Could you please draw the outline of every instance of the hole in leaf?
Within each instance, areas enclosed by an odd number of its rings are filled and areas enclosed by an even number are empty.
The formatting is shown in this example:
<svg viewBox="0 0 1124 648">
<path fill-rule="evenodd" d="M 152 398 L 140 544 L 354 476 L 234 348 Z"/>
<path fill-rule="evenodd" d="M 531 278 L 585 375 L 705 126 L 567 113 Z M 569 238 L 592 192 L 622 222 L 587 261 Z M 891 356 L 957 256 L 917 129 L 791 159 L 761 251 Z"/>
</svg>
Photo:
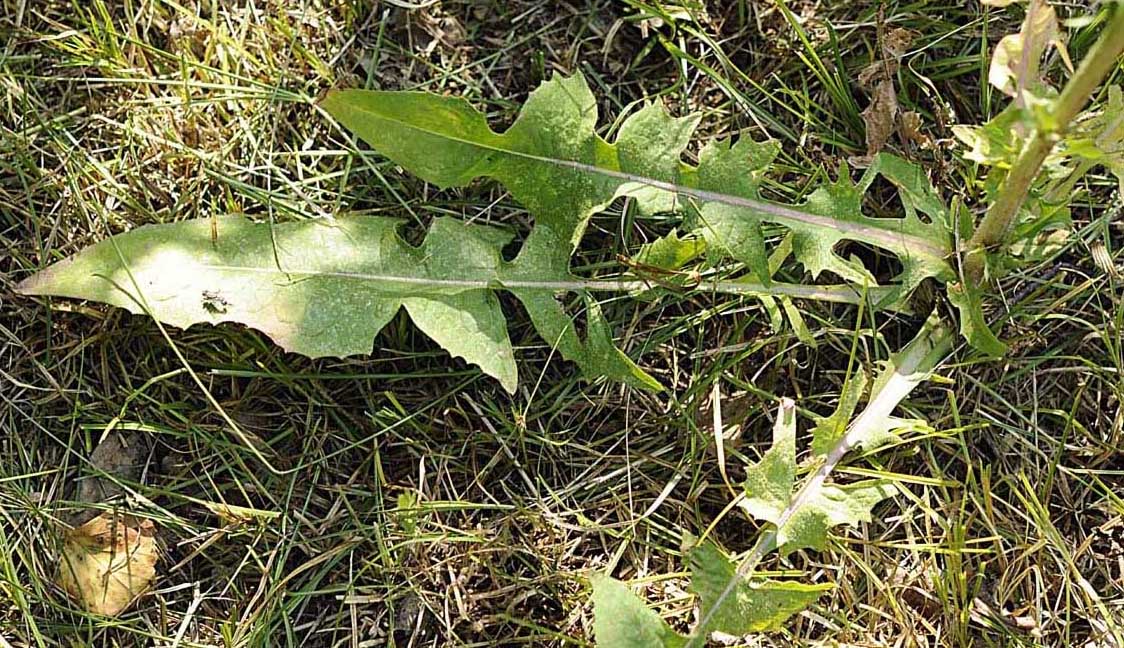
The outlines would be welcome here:
<svg viewBox="0 0 1124 648">
<path fill-rule="evenodd" d="M 424 225 L 420 225 L 415 219 L 408 219 L 400 225 L 397 231 L 400 237 L 411 246 L 416 247 L 421 246 L 430 227 L 432 220 L 427 218 Z"/>
<path fill-rule="evenodd" d="M 892 183 L 879 175 L 872 183 L 865 196 L 863 202 L 864 212 L 874 217 L 883 218 L 904 218 L 906 214 L 899 189 Z M 931 223 L 931 216 L 917 210 L 917 217 L 924 223 Z"/>
<path fill-rule="evenodd" d="M 514 261 L 521 249 L 526 237 L 526 231 L 520 231 L 513 239 L 501 248 L 501 257 L 504 262 L 510 262 Z"/>
<path fill-rule="evenodd" d="M 900 274 L 903 269 L 903 263 L 894 255 L 872 246 L 858 242 L 844 241 L 836 245 L 834 251 L 843 258 L 849 260 L 853 257 L 857 258 L 862 264 L 874 277 L 881 286 L 892 282 L 893 278 Z"/>
</svg>

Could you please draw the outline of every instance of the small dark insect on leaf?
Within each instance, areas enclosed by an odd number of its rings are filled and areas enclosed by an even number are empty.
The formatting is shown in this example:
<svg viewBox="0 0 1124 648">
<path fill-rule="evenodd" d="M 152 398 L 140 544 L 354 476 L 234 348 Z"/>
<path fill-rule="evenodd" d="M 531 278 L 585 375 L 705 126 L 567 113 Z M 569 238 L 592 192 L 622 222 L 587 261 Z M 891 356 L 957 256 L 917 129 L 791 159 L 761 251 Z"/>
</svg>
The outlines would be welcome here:
<svg viewBox="0 0 1124 648">
<path fill-rule="evenodd" d="M 204 309 L 213 314 L 223 314 L 227 312 L 227 308 L 232 304 L 219 294 L 217 291 L 205 290 L 202 293 L 202 304 Z"/>
</svg>

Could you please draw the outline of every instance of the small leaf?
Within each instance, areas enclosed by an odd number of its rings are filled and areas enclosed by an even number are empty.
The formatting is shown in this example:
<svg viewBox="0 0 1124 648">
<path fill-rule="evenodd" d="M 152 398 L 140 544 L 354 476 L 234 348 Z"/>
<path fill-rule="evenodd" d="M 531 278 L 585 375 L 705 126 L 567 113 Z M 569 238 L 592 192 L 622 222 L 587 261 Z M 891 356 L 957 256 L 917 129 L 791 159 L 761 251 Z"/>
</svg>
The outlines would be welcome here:
<svg viewBox="0 0 1124 648">
<path fill-rule="evenodd" d="M 1117 178 L 1119 191 L 1124 195 L 1124 92 L 1120 86 L 1108 86 L 1108 97 L 1100 114 L 1080 124 L 1073 136 L 1066 138 L 1066 150 L 1074 155 L 1078 155 L 1103 166 Z"/>
<path fill-rule="evenodd" d="M 773 444 L 759 462 L 747 467 L 744 488 L 746 496 L 740 506 L 754 517 L 777 525 L 777 546 L 783 555 L 804 547 L 821 550 L 825 548 L 829 529 L 835 526 L 871 521 L 871 507 L 895 492 L 893 485 L 884 480 L 868 480 L 844 486 L 816 483 L 806 486 L 796 493 L 795 418 L 795 403 L 785 398 L 780 406 L 773 434 Z"/>
<path fill-rule="evenodd" d="M 828 530 L 836 526 L 845 525 L 855 526 L 862 522 L 872 522 L 871 509 L 881 501 L 895 494 L 897 489 L 887 480 L 867 480 L 843 486 L 824 485 L 810 492 L 806 500 L 780 528 L 778 535 L 778 547 L 783 556 L 801 548 L 811 548 L 821 551 L 826 549 Z"/>
<path fill-rule="evenodd" d="M 419 514 L 418 509 L 418 495 L 413 491 L 404 491 L 397 496 L 396 501 L 396 508 L 393 512 L 393 517 L 397 520 L 399 525 L 407 535 L 412 535 L 416 532 Z"/>
<path fill-rule="evenodd" d="M 706 628 L 694 628 L 694 634 L 717 632 L 738 636 L 750 633 L 777 630 L 791 617 L 813 603 L 825 592 L 834 588 L 831 584 L 804 584 L 799 582 L 766 580 L 750 582 L 736 575 L 735 565 L 715 546 L 707 541 L 690 550 L 691 590 L 699 596 L 700 617 L 712 619 Z M 725 598 L 718 609 L 710 612 L 721 595 L 732 582 L 735 590 Z"/>
<path fill-rule="evenodd" d="M 792 300 L 786 297 L 781 297 L 778 300 L 798 340 L 802 343 L 814 349 L 818 347 L 818 342 L 808 327 L 800 311 L 795 305 Z"/>
<path fill-rule="evenodd" d="M 995 46 L 990 65 L 988 79 L 990 84 L 1009 96 L 1014 96 L 1016 92 L 1017 72 L 1012 68 L 1022 60 L 1023 43 L 1024 38 L 1021 33 L 1005 35 Z"/>
<path fill-rule="evenodd" d="M 672 630 L 669 625 L 624 584 L 603 574 L 596 574 L 591 577 L 593 588 L 594 637 L 598 645 L 604 648 L 680 648 L 686 644 L 686 639 Z"/>
<path fill-rule="evenodd" d="M 652 391 L 658 391 L 662 389 L 661 385 L 633 362 L 614 345 L 612 335 L 607 321 L 603 315 L 599 304 L 587 295 L 586 299 L 587 317 L 587 329 L 586 352 L 590 355 L 581 364 L 597 367 L 597 373 L 621 382 Z"/>
<path fill-rule="evenodd" d="M 84 524 L 67 532 L 60 557 L 59 584 L 88 611 L 107 616 L 116 616 L 125 610 L 130 603 L 146 591 L 155 577 L 155 567 L 158 557 L 155 539 L 155 527 L 151 520 L 114 512 L 104 512 Z"/>
<path fill-rule="evenodd" d="M 973 348 L 989 356 L 1001 357 L 1005 354 L 1007 349 L 1006 345 L 999 340 L 988 325 L 982 310 L 982 302 L 978 290 L 960 283 L 948 285 L 948 295 L 951 302 L 958 308 L 960 315 L 960 332 Z"/>
<path fill-rule="evenodd" d="M 818 456 L 826 455 L 844 435 L 856 407 L 863 393 L 867 381 L 866 376 L 861 370 L 852 374 L 845 382 L 839 397 L 839 402 L 836 409 L 829 417 L 816 417 L 816 425 L 813 430 L 812 453 Z"/>
<path fill-rule="evenodd" d="M 1022 147 L 1019 125 L 1024 122 L 1025 113 L 1012 103 L 989 121 L 980 126 L 956 125 L 952 129 L 955 137 L 969 148 L 963 157 L 971 161 L 990 166 L 1002 165 L 1007 166 L 1013 163 Z"/>
<path fill-rule="evenodd" d="M 1074 227 L 1068 203 L 1052 204 L 1033 196 L 1028 198 L 1019 213 L 1015 224 L 1008 236 L 1008 245 L 1005 253 L 1018 259 L 1015 263 L 1024 266 L 1045 261 L 1052 258 L 1065 246 Z"/>
<path fill-rule="evenodd" d="M 1019 33 L 1008 35 L 1002 38 L 995 48 L 989 70 L 988 80 L 991 84 L 1006 94 L 1013 97 L 1023 90 L 1039 82 L 1038 71 L 1041 58 L 1047 46 L 1052 42 L 1058 41 L 1058 26 L 1055 10 L 1044 0 L 1030 0 L 1025 18 Z"/>
<path fill-rule="evenodd" d="M 705 251 L 706 247 L 702 239 L 691 236 L 680 237 L 678 230 L 642 246 L 635 259 L 638 263 L 666 270 L 677 270 L 696 259 Z"/>
</svg>

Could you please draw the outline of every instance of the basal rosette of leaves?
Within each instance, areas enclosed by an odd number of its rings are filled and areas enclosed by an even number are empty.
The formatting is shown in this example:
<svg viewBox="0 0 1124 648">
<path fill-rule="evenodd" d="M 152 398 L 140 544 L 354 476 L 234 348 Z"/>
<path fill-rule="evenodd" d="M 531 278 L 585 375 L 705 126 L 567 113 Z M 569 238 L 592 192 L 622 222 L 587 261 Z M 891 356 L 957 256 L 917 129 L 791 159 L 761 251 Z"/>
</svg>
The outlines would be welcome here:
<svg viewBox="0 0 1124 648">
<path fill-rule="evenodd" d="M 330 220 L 266 224 L 235 216 L 217 216 L 218 240 L 210 240 L 211 219 L 145 226 L 97 244 L 29 278 L 18 287 L 24 293 L 100 300 L 180 327 L 200 322 L 238 322 L 259 329 L 286 349 L 315 357 L 370 353 L 375 335 L 402 307 L 424 333 L 514 391 L 518 372 L 496 290 L 508 290 L 523 304 L 540 336 L 590 377 L 604 376 L 648 390 L 660 385 L 613 345 L 611 330 L 589 292 L 628 286 L 574 276 L 568 264 L 591 216 L 622 195 L 632 199 L 642 214 L 681 212 L 685 237 L 668 239 L 690 247 L 684 263 L 705 251 L 712 262 L 733 258 L 748 269 L 734 288 L 761 297 L 779 322 L 774 293 L 797 330 L 803 329 L 789 296 L 849 294 L 851 300 L 876 296 L 877 306 L 896 307 L 924 278 L 952 279 L 949 214 L 920 168 L 892 155 L 878 155 L 856 184 L 843 166 L 836 180 L 815 189 L 801 205 L 783 205 L 761 199 L 759 185 L 778 151 L 775 143 L 758 143 L 749 138 L 712 141 L 701 150 L 697 167 L 682 160 L 699 117 L 671 117 L 661 105 L 650 104 L 626 119 L 610 143 L 597 134 L 597 102 L 581 74 L 549 81 L 532 93 L 511 128 L 497 134 L 466 100 L 425 93 L 346 90 L 328 94 L 321 106 L 380 153 L 420 177 L 441 187 L 463 186 L 482 176 L 498 180 L 534 217 L 534 224 L 512 262 L 500 255 L 513 234 L 493 227 L 438 218 L 419 248 L 405 243 L 397 232 L 398 221 L 383 217 L 351 216 Z M 844 242 L 859 242 L 897 256 L 903 269 L 893 284 L 881 287 L 856 258 L 844 258 L 837 249 Z M 863 195 L 879 175 L 897 187 L 905 211 L 902 218 L 875 218 L 862 213 Z M 827 271 L 849 283 L 842 286 L 800 286 L 773 281 L 772 274 L 789 254 L 815 278 Z M 557 297 L 566 291 L 585 294 L 584 322 L 576 322 Z M 761 223 L 781 225 L 790 233 L 769 255 Z"/>
</svg>

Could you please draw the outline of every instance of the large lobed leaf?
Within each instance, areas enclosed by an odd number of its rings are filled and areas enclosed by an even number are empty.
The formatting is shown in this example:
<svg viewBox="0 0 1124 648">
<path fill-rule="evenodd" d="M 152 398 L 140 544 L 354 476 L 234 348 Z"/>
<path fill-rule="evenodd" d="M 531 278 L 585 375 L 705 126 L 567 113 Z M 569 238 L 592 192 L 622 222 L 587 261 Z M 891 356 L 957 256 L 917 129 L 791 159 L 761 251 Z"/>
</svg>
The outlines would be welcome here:
<svg viewBox="0 0 1124 648">
<path fill-rule="evenodd" d="M 716 251 L 746 263 L 760 281 L 768 282 L 767 255 L 759 223 L 778 223 L 795 232 L 794 254 L 815 276 L 827 269 L 855 283 L 874 283 L 869 274 L 853 261 L 839 256 L 835 248 L 842 241 L 859 241 L 893 253 L 903 262 L 902 289 L 907 292 L 925 277 L 951 278 L 948 215 L 919 168 L 890 155 L 879 156 L 857 186 L 843 170 L 838 181 L 818 188 L 802 206 L 786 206 L 762 200 L 757 192 L 761 176 L 778 152 L 776 143 L 758 143 L 749 139 L 712 141 L 700 151 L 698 167 L 683 164 L 681 156 L 699 119 L 695 116 L 672 118 L 659 104 L 650 104 L 624 121 L 612 144 L 596 134 L 597 103 L 581 74 L 572 77 L 552 79 L 532 93 L 515 123 L 504 134 L 490 130 L 483 115 L 462 99 L 439 97 L 426 93 L 347 90 L 330 93 L 321 104 L 329 113 L 380 152 L 420 177 L 444 187 L 465 185 L 475 177 L 491 177 L 502 183 L 536 218 L 535 227 L 520 256 L 543 256 L 559 264 L 580 238 L 590 216 L 620 195 L 632 197 L 644 214 L 686 208 L 693 226 Z M 899 187 L 906 213 L 904 218 L 876 218 L 863 214 L 860 199 L 878 174 Z"/>
<path fill-rule="evenodd" d="M 240 322 L 261 330 L 287 350 L 315 357 L 371 353 L 374 336 L 404 307 L 419 328 L 453 354 L 479 366 L 511 392 L 516 388 L 517 371 L 503 313 L 495 292 L 513 271 L 501 258 L 501 249 L 512 237 L 507 231 L 446 218 L 436 219 L 419 248 L 408 244 L 396 233 L 401 221 L 389 218 L 359 217 L 278 224 L 256 223 L 239 216 L 218 217 L 219 237 L 212 244 L 208 219 L 145 226 L 97 244 L 25 280 L 18 288 L 25 294 L 54 295 L 102 301 L 182 327 L 201 322 Z M 594 303 L 587 312 L 587 340 L 577 342 L 571 358 L 590 371 L 647 387 L 656 384 L 612 346 L 610 332 Z M 561 307 L 547 291 L 549 299 L 538 311 Z"/>
<path fill-rule="evenodd" d="M 779 224 L 791 231 L 791 254 L 815 276 L 827 270 L 856 285 L 859 293 L 876 283 L 858 261 L 841 256 L 837 248 L 845 241 L 862 242 L 896 255 L 903 268 L 892 290 L 880 292 L 880 306 L 896 305 L 927 276 L 945 281 L 954 277 L 949 261 L 951 242 L 948 213 L 921 169 L 892 155 L 878 155 L 856 185 L 844 167 L 837 181 L 814 190 L 803 205 L 793 206 L 763 201 L 758 192 L 761 180 L 779 150 L 775 142 L 759 143 L 749 138 L 711 141 L 701 150 L 697 167 L 682 163 L 681 156 L 698 121 L 697 117 L 672 118 L 658 103 L 649 105 L 626 119 L 611 143 L 596 134 L 597 104 L 582 75 L 554 79 L 532 93 L 514 124 L 502 134 L 490 130 L 483 115 L 463 100 L 418 93 L 348 90 L 329 93 L 321 106 L 375 149 L 425 179 L 443 187 L 462 186 L 479 176 L 499 180 L 535 216 L 535 225 L 518 258 L 538 260 L 538 269 L 562 272 L 591 215 L 621 195 L 632 198 L 642 213 L 678 210 L 686 213 L 685 228 L 704 244 L 711 259 L 731 258 L 746 264 L 750 278 L 768 286 L 773 275 L 761 223 Z M 901 218 L 876 218 L 863 214 L 862 197 L 879 175 L 897 188 L 906 214 Z M 688 260 L 678 253 L 668 260 L 681 264 Z M 683 253 L 682 239 L 670 247 Z M 690 243 L 697 252 L 705 247 Z"/>
</svg>

